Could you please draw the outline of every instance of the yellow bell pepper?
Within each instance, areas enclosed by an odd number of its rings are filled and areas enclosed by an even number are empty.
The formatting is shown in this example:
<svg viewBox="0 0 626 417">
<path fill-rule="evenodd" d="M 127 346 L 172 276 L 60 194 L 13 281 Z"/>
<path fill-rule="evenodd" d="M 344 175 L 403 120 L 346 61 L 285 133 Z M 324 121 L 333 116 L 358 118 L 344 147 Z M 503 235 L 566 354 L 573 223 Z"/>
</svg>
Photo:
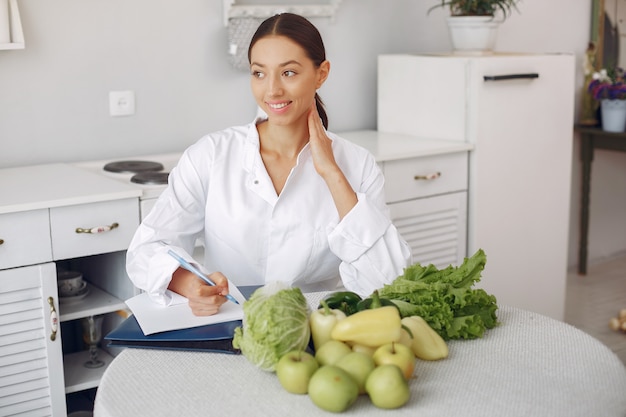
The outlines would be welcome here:
<svg viewBox="0 0 626 417">
<path fill-rule="evenodd" d="M 398 309 L 393 306 L 385 306 L 375 309 L 363 310 L 353 314 L 338 322 L 333 329 L 331 333 L 332 339 L 350 343 L 354 343 L 372 347 L 378 347 L 384 344 L 399 341 L 401 334 L 401 318 Z"/>
<path fill-rule="evenodd" d="M 411 331 L 412 335 L 412 343 L 411 347 L 416 357 L 425 360 L 439 360 L 447 357 L 449 352 L 447 344 L 439 334 L 431 328 L 425 320 L 419 316 L 410 316 L 402 319 L 401 323 Z"/>
<path fill-rule="evenodd" d="M 316 351 L 326 342 L 331 339 L 331 331 L 339 321 L 345 319 L 346 317 L 345 313 L 338 309 L 331 309 L 325 300 L 321 301 L 322 308 L 312 312 L 309 318 L 309 323 L 314 346 Z"/>
</svg>

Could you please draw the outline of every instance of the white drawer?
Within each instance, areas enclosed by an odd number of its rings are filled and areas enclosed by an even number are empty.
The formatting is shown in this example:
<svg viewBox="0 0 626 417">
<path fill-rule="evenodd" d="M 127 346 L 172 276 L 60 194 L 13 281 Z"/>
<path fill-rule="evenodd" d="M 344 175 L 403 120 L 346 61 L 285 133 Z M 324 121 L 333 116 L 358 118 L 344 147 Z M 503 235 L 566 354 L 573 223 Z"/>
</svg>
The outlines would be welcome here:
<svg viewBox="0 0 626 417">
<path fill-rule="evenodd" d="M 51 243 L 49 229 L 48 209 L 36 210 L 3 214 L 0 215 L 0 240 L 3 242 L 0 245 L 0 269 L 10 268 L 19 266 L 35 264 L 52 261 Z"/>
<path fill-rule="evenodd" d="M 444 268 L 450 265 L 461 265 L 466 254 L 467 230 L 467 193 L 465 191 L 389 204 L 391 218 L 397 229 L 410 246 L 414 262 L 418 262 L 424 265 L 431 263 L 440 268 Z"/>
<path fill-rule="evenodd" d="M 57 260 L 105 253 L 127 249 L 131 239 L 139 224 L 139 202 L 137 198 L 126 199 L 54 208 L 50 209 L 50 216 L 53 260 Z M 87 233 L 78 229 L 92 230 L 92 233 Z"/>
<path fill-rule="evenodd" d="M 394 202 L 435 195 L 467 190 L 468 178 L 468 156 L 466 152 L 457 152 L 455 153 L 404 159 L 384 162 L 383 170 L 385 178 L 385 190 L 387 202 Z M 422 177 L 435 177 L 427 180 Z"/>
</svg>

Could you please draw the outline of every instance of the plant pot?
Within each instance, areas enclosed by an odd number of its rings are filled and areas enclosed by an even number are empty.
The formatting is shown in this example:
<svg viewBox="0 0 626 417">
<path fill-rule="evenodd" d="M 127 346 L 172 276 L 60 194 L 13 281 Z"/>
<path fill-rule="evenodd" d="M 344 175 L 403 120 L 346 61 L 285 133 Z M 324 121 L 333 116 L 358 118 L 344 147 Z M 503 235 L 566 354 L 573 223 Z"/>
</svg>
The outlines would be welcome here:
<svg viewBox="0 0 626 417">
<path fill-rule="evenodd" d="M 611 132 L 622 132 L 626 131 L 626 100 L 613 100 L 605 99 L 601 101 L 601 109 L 602 129 Z"/>
<path fill-rule="evenodd" d="M 464 52 L 492 52 L 495 46 L 497 31 L 500 22 L 493 17 L 489 16 L 449 16 L 447 20 L 449 30 L 453 48 L 455 51 Z"/>
</svg>

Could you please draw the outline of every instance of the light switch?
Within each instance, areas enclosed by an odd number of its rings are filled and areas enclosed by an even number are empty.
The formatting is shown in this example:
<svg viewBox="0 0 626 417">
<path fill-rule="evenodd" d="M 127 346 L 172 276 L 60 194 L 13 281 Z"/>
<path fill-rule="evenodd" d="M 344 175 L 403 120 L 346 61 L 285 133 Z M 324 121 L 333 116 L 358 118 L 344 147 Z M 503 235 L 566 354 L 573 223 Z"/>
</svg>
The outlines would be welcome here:
<svg viewBox="0 0 626 417">
<path fill-rule="evenodd" d="M 127 116 L 135 114 L 135 100 L 134 91 L 129 90 L 127 91 L 111 91 L 109 94 L 109 101 L 110 115 L 115 117 L 118 116 Z"/>
</svg>

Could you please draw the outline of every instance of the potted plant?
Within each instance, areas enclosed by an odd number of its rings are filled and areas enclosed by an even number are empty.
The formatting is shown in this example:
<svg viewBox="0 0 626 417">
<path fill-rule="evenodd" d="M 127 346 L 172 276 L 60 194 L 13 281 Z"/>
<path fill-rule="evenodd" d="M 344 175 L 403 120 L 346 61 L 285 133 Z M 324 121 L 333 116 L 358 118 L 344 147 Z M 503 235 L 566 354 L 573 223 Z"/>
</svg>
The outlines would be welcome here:
<svg viewBox="0 0 626 417">
<path fill-rule="evenodd" d="M 593 73 L 591 81 L 588 86 L 588 91 L 594 99 L 600 102 L 600 112 L 603 130 L 615 132 L 624 132 L 626 129 L 626 75 L 623 69 L 619 68 L 613 68 L 609 69 L 603 69 Z"/>
<path fill-rule="evenodd" d="M 521 0 L 441 0 L 429 9 L 428 13 L 437 8 L 449 8 L 450 14 L 447 21 L 454 50 L 468 52 L 489 52 L 494 49 L 498 26 L 517 9 L 517 3 Z M 495 19 L 498 14 L 501 19 Z"/>
</svg>

